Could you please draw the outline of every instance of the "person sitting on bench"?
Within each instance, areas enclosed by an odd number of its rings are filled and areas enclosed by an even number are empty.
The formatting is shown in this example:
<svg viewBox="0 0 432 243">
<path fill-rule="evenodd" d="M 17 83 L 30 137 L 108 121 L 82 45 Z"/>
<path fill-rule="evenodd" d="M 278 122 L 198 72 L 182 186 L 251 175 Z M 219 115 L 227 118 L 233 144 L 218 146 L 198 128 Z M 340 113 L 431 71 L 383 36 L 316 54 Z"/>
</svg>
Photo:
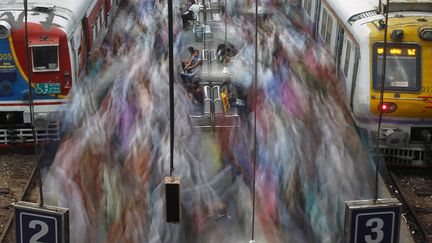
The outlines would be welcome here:
<svg viewBox="0 0 432 243">
<path fill-rule="evenodd" d="M 193 46 L 189 46 L 187 49 L 190 54 L 190 57 L 187 59 L 181 61 L 181 65 L 183 70 L 184 70 L 185 66 L 191 61 L 193 54 L 195 50 Z"/>
<path fill-rule="evenodd" d="M 193 51 L 190 61 L 185 65 L 184 70 L 185 73 L 196 73 L 198 68 L 202 63 L 202 61 L 199 54 L 200 53 L 197 49 Z"/>
<path fill-rule="evenodd" d="M 188 22 L 189 20 L 193 21 L 194 20 L 196 15 L 198 15 L 198 13 L 203 7 L 204 6 L 195 3 L 195 1 L 192 1 L 192 4 L 187 11 L 186 11 L 181 15 L 183 23 L 183 27 L 185 30 L 188 26 Z"/>
<path fill-rule="evenodd" d="M 200 58 L 200 54 L 199 50 L 194 50 L 193 54 L 190 60 L 185 66 L 183 70 L 183 72 L 181 72 L 181 78 L 187 87 L 189 87 L 193 82 L 194 78 L 199 71 L 202 63 L 202 59 Z"/>
</svg>

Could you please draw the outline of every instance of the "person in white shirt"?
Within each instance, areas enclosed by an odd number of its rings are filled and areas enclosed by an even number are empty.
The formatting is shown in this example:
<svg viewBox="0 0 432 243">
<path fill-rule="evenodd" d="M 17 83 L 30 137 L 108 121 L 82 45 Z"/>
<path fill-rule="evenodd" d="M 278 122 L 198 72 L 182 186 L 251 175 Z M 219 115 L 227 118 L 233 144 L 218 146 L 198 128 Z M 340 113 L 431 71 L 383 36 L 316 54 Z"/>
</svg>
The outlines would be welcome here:
<svg viewBox="0 0 432 243">
<path fill-rule="evenodd" d="M 195 14 L 196 16 L 200 10 L 203 9 L 203 6 L 195 3 L 195 1 L 192 1 L 192 4 L 186 12 L 181 15 L 183 23 L 183 28 L 185 29 L 187 28 L 187 24 L 188 20 L 192 20 L 192 22 L 195 18 Z"/>
</svg>

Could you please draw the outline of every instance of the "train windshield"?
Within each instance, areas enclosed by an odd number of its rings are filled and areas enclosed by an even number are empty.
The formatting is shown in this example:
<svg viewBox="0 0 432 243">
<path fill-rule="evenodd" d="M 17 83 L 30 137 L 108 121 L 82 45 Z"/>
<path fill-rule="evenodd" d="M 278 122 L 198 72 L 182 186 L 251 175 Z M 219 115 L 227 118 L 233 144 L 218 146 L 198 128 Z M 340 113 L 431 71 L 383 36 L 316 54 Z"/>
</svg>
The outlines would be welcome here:
<svg viewBox="0 0 432 243">
<path fill-rule="evenodd" d="M 48 71 L 57 71 L 59 70 L 58 59 L 58 46 L 34 46 L 33 48 L 32 46 L 33 66 L 33 71 L 37 72 Z"/>
<path fill-rule="evenodd" d="M 384 89 L 388 91 L 420 91 L 421 75 L 421 71 L 420 46 L 415 44 L 396 44 L 392 43 L 387 46 L 386 75 L 384 85 Z M 373 62 L 373 86 L 375 90 L 380 90 L 380 86 L 382 71 L 383 55 L 384 51 L 383 44 L 379 43 L 374 45 Z"/>
</svg>

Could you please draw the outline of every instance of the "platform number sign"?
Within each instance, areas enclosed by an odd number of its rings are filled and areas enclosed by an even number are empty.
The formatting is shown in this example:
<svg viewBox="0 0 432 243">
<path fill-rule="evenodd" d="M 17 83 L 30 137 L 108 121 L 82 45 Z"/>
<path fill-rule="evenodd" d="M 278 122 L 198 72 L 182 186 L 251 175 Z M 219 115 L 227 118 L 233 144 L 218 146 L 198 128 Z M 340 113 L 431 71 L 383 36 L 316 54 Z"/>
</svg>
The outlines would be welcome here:
<svg viewBox="0 0 432 243">
<path fill-rule="evenodd" d="M 25 202 L 20 202 L 15 205 L 15 218 L 16 240 L 17 243 L 62 243 L 69 242 L 68 231 L 69 233 L 68 224 L 68 209 L 45 206 L 41 208 L 36 204 Z"/>
<path fill-rule="evenodd" d="M 381 199 L 376 202 L 369 200 L 352 201 L 346 202 L 345 223 L 345 242 L 350 243 L 399 243 L 400 217 L 401 204 L 395 199 L 391 198 L 389 199 Z"/>
</svg>

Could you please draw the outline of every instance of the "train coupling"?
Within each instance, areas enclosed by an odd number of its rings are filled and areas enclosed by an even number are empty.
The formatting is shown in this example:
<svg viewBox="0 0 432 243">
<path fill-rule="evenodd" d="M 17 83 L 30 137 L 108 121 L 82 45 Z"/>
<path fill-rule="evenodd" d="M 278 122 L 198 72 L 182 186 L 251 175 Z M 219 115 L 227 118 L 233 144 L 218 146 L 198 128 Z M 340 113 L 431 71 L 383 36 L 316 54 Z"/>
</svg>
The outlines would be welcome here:
<svg viewBox="0 0 432 243">
<path fill-rule="evenodd" d="M 426 144 L 431 144 L 432 140 L 432 135 L 430 131 L 428 130 L 422 130 L 421 135 L 421 136 L 423 140 Z"/>
<path fill-rule="evenodd" d="M 386 145 L 390 147 L 405 147 L 408 145 L 409 141 L 409 134 L 399 129 L 393 129 L 389 128 L 391 129 L 382 129 L 381 134 L 384 135 Z"/>
</svg>

